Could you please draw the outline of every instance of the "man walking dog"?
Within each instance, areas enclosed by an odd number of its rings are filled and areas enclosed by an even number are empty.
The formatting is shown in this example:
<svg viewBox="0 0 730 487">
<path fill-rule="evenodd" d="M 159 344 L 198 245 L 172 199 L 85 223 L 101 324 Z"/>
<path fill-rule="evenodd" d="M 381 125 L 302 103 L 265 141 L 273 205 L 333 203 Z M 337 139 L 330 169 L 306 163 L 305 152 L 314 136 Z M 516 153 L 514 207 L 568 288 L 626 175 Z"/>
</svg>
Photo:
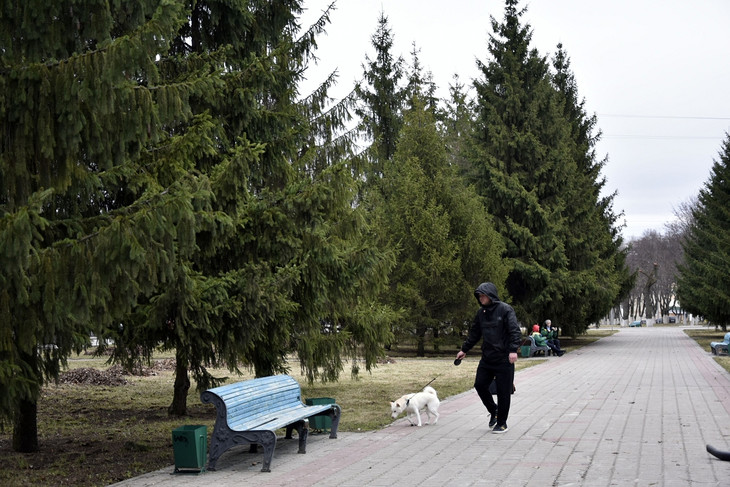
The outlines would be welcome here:
<svg viewBox="0 0 730 487">
<path fill-rule="evenodd" d="M 482 338 L 482 356 L 477 370 L 474 387 L 491 416 L 489 424 L 493 433 L 505 433 L 508 429 L 507 422 L 510 406 L 517 352 L 521 343 L 521 331 L 513 307 L 499 300 L 496 286 L 492 283 L 486 282 L 479 285 L 474 294 L 481 306 L 470 328 L 468 335 L 456 357 L 457 361 L 463 359 L 468 351 Z M 496 379 L 497 405 L 494 401 L 488 387 Z"/>
</svg>

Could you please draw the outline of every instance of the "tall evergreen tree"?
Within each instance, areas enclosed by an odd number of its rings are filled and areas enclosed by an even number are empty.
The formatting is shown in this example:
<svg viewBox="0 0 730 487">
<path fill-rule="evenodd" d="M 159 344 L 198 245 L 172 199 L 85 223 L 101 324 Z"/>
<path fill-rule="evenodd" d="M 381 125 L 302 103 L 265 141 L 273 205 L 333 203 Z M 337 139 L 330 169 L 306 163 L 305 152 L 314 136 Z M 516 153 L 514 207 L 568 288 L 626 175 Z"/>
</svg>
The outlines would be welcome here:
<svg viewBox="0 0 730 487">
<path fill-rule="evenodd" d="M 415 42 L 412 44 L 411 57 L 411 63 L 407 78 L 407 83 L 404 94 L 409 108 L 413 108 L 413 100 L 417 99 L 422 100 L 426 108 L 432 111 L 439 119 L 438 108 L 439 99 L 436 96 L 436 85 L 433 79 L 432 72 L 424 70 L 419 57 L 420 49 L 417 48 Z"/>
<path fill-rule="evenodd" d="M 730 134 L 726 134 L 718 159 L 714 162 L 709 179 L 699 193 L 697 204 L 692 206 L 692 215 L 683 241 L 684 263 L 679 266 L 679 274 L 677 282 L 677 295 L 681 308 L 686 312 L 703 317 L 726 331 L 730 320 L 730 257 L 730 216 L 727 211 L 730 206 Z"/>
<path fill-rule="evenodd" d="M 600 195 L 606 182 L 601 172 L 606 160 L 598 161 L 594 149 L 602 134 L 596 129 L 597 119 L 595 115 L 589 116 L 585 110 L 585 100 L 579 99 L 577 83 L 570 69 L 570 61 L 562 46 L 558 44 L 558 50 L 553 60 L 554 73 L 553 84 L 562 98 L 563 114 L 570 128 L 571 157 L 577 164 L 577 169 L 563 196 L 568 203 L 565 213 L 567 230 L 564 235 L 569 277 L 563 284 L 561 301 L 553 303 L 553 308 L 549 313 L 553 320 L 563 326 L 563 333 L 574 335 L 584 332 L 588 325 L 601 319 L 630 287 L 633 280 L 626 264 L 627 249 L 622 247 L 623 242 L 617 227 L 618 216 L 612 211 L 615 193 L 605 196 Z"/>
<path fill-rule="evenodd" d="M 176 351 L 176 381 L 171 414 L 185 414 L 190 369 L 200 390 L 217 383 L 207 371 L 208 365 L 226 364 L 235 372 L 239 364 L 253 369 L 258 377 L 288 371 L 287 356 L 296 352 L 309 379 L 334 380 L 343 368 L 343 357 L 363 355 L 367 369 L 373 365 L 388 334 L 388 311 L 372 302 L 379 286 L 385 285 L 389 259 L 367 243 L 362 215 L 352 206 L 356 185 L 346 158 L 347 144 L 337 145 L 330 134 L 341 127 L 347 108 L 325 106 L 333 77 L 301 101 L 297 87 L 315 47 L 315 41 L 328 22 L 328 11 L 302 34 L 298 21 L 302 2 L 257 0 L 236 2 L 196 2 L 189 19 L 173 43 L 176 54 L 189 58 L 222 53 L 227 67 L 215 96 L 196 99 L 198 111 L 212 113 L 222 130 L 217 153 L 198 158 L 196 168 L 210 175 L 216 210 L 229 218 L 230 225 L 201 229 L 196 238 L 201 252 L 191 262 L 181 262 L 178 287 L 162 289 L 140 312 L 124 341 L 127 360 L 140 350 L 148 357 L 157 343 Z"/>
<path fill-rule="evenodd" d="M 389 334 L 389 311 L 373 301 L 386 279 L 390 259 L 370 246 L 361 211 L 352 207 L 356 187 L 348 161 L 336 152 L 348 148 L 317 131 L 317 127 L 337 127 L 345 108 L 324 111 L 331 78 L 303 102 L 298 101 L 297 84 L 328 14 L 297 38 L 300 2 L 258 0 L 226 2 L 148 0 L 78 7 L 75 2 L 28 2 L 3 9 L 0 76 L 3 149 L 0 155 L 0 242 L 3 258 L 0 337 L 0 412 L 16 421 L 16 450 L 36 450 L 35 403 L 44 381 L 55 378 L 69 353 L 88 343 L 89 331 L 114 342 L 114 359 L 129 364 L 148 357 L 157 346 L 176 350 L 177 370 L 171 413 L 184 414 L 190 370 L 200 389 L 216 382 L 206 368 L 224 363 L 234 370 L 241 365 L 253 368 L 259 376 L 287 370 L 286 355 L 296 353 L 310 380 L 335 378 L 343 367 L 342 357 L 364 355 L 367 368 L 373 364 Z"/>
<path fill-rule="evenodd" d="M 380 193 L 371 195 L 378 200 L 373 204 L 375 225 L 386 245 L 398 250 L 397 264 L 390 278 L 390 287 L 384 298 L 392 307 L 404 311 L 400 335 L 416 337 L 420 357 L 425 353 L 424 339 L 429 330 L 435 338 L 447 323 L 458 328 L 474 309 L 473 290 L 481 280 L 488 278 L 501 286 L 507 273 L 501 259 L 502 247 L 501 240 L 474 189 L 466 186 L 448 159 L 443 141 L 437 130 L 434 116 L 417 97 L 413 103 L 414 107 L 406 113 L 400 140 L 393 160 L 386 164 Z"/>
<path fill-rule="evenodd" d="M 520 23 L 525 10 L 518 10 L 518 0 L 507 0 L 503 24 L 491 19 L 495 35 L 490 36 L 489 49 L 492 59 L 486 63 L 478 62 L 483 77 L 476 81 L 476 130 L 477 150 L 470 156 L 476 168 L 477 183 L 505 241 L 511 270 L 507 280 L 507 289 L 522 320 L 536 322 L 549 317 L 561 326 L 564 333 L 575 335 L 604 315 L 616 301 L 628 278 L 612 209 L 612 196 L 601 198 L 600 192 L 605 182 L 600 176 L 601 163 L 596 162 L 594 148 L 598 135 L 594 135 L 595 118 L 586 116 L 565 54 L 560 50 L 556 62 L 556 75 L 551 74 L 547 60 L 530 47 L 531 27 Z"/>
<path fill-rule="evenodd" d="M 0 152 L 0 280 L 0 414 L 14 421 L 13 448 L 25 452 L 37 450 L 36 404 L 43 383 L 56 378 L 68 355 L 88 344 L 90 331 L 99 333 L 98 324 L 122 323 L 140 299 L 175 281 L 176 262 L 196 254 L 194 234 L 199 225 L 215 225 L 217 218 L 212 212 L 209 179 L 193 170 L 195 154 L 211 153 L 218 131 L 207 114 L 194 115 L 190 103 L 192 96 L 212 95 L 222 66 L 210 57 L 199 57 L 193 63 L 179 66 L 178 77 L 166 78 L 157 56 L 165 53 L 186 15 L 184 2 L 150 0 L 121 3 L 97 2 L 81 7 L 75 2 L 5 2 L 0 17 L 0 107 L 2 148 Z"/>
<path fill-rule="evenodd" d="M 464 85 L 458 75 L 454 75 L 453 83 L 449 85 L 449 98 L 445 100 L 442 128 L 451 164 L 459 168 L 459 173 L 469 181 L 477 179 L 474 166 L 470 161 L 469 152 L 473 150 L 474 140 L 473 134 L 475 113 L 473 101 L 469 97 Z"/>
<path fill-rule="evenodd" d="M 369 176 L 381 176 L 383 171 L 382 167 L 395 153 L 398 135 L 402 124 L 402 113 L 406 100 L 406 90 L 399 85 L 405 74 L 402 56 L 395 57 L 392 52 L 393 38 L 386 15 L 382 11 L 379 17 L 377 30 L 370 40 L 375 50 L 375 59 L 373 60 L 366 56 L 366 62 L 364 66 L 363 81 L 356 89 L 361 105 L 357 112 L 361 120 L 364 131 L 373 143 L 370 158 L 371 169 L 367 172 Z"/>
<path fill-rule="evenodd" d="M 472 157 L 478 172 L 477 184 L 506 244 L 506 255 L 511 269 L 505 285 L 520 319 L 526 322 L 535 322 L 547 317 L 553 302 L 561 300 L 561 285 L 567 277 L 567 259 L 564 240 L 566 203 L 563 197 L 568 182 L 576 168 L 564 147 L 570 142 L 568 128 L 562 117 L 555 92 L 550 83 L 547 61 L 530 47 L 531 33 L 529 25 L 520 25 L 520 19 L 524 11 L 517 11 L 517 0 L 507 0 L 504 21 L 501 25 L 492 17 L 494 35 L 490 35 L 489 49 L 492 59 L 485 63 L 477 62 L 483 78 L 475 80 L 476 94 L 476 137 L 479 149 Z"/>
</svg>

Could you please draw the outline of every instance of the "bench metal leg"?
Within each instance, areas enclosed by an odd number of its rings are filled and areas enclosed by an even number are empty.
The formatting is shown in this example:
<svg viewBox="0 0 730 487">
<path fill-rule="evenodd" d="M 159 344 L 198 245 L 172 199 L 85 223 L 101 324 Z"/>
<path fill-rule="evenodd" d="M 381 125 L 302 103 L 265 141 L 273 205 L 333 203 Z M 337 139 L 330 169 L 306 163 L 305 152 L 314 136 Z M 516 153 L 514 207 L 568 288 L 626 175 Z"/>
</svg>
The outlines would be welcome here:
<svg viewBox="0 0 730 487">
<path fill-rule="evenodd" d="M 337 432 L 339 424 L 341 413 L 341 409 L 339 405 L 335 405 L 330 411 L 331 420 L 330 439 L 337 439 Z"/>
<path fill-rule="evenodd" d="M 241 444 L 250 444 L 250 452 L 257 452 L 257 445 L 261 445 L 264 450 L 262 472 L 270 472 L 270 466 L 272 461 L 277 439 L 275 433 L 271 431 L 265 431 L 233 432 L 232 431 L 218 431 L 211 439 L 208 463 L 208 470 L 214 471 L 216 466 L 217 461 L 223 453 L 233 446 Z"/>
<path fill-rule="evenodd" d="M 306 442 L 308 435 L 309 425 L 309 421 L 310 420 L 306 419 L 289 425 L 286 428 L 286 432 L 285 439 L 293 439 L 292 432 L 295 428 L 297 431 L 299 444 L 299 448 L 298 453 L 302 454 L 306 453 Z"/>
<path fill-rule="evenodd" d="M 299 439 L 299 446 L 298 453 L 302 454 L 306 454 L 306 444 L 308 436 L 309 427 L 309 423 L 308 419 L 303 420 L 300 425 L 297 427 Z"/>
<path fill-rule="evenodd" d="M 263 440 L 261 443 L 264 449 L 263 465 L 262 466 L 261 472 L 269 472 L 271 471 L 270 467 L 273 457 L 277 439 L 275 432 L 267 431 L 262 433 Z"/>
</svg>

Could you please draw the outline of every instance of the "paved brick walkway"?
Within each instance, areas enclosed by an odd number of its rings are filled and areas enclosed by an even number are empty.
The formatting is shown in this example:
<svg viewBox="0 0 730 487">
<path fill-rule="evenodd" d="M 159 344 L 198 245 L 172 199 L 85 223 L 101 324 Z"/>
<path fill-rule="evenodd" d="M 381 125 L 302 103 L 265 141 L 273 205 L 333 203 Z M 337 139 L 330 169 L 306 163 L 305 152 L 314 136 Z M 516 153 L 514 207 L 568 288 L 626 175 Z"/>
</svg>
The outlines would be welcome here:
<svg viewBox="0 0 730 487">
<path fill-rule="evenodd" d="M 473 390 L 441 402 L 439 424 L 416 428 L 401 420 L 382 430 L 365 433 L 340 432 L 337 440 L 331 440 L 325 435 L 310 435 L 306 455 L 297 454 L 297 439 L 278 441 L 270 473 L 260 473 L 261 455 L 248 454 L 246 448 L 231 449 L 219 459 L 217 471 L 200 474 L 172 474 L 173 466 L 117 484 L 121 486 L 314 486 L 469 486 L 730 486 L 730 462 L 719 461 L 705 452 L 706 443 L 730 451 L 730 375 L 678 328 L 648 328 L 628 328 L 583 348 L 518 372 L 507 434 L 492 435 L 487 426 L 489 416 Z"/>
</svg>

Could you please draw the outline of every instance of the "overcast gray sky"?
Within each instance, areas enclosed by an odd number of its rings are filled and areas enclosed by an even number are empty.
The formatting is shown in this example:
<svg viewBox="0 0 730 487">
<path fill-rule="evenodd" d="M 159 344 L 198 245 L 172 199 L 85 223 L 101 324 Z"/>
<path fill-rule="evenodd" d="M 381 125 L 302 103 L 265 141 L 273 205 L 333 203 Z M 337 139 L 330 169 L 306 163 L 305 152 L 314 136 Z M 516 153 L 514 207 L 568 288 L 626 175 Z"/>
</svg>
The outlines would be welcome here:
<svg viewBox="0 0 730 487">
<path fill-rule="evenodd" d="M 730 0 L 533 0 L 519 3 L 528 9 L 522 21 L 530 24 L 533 32 L 532 45 L 544 56 L 553 56 L 558 42 L 563 44 L 588 112 L 596 114 L 604 137 L 597 149 L 599 157 L 609 157 L 603 173 L 607 180 L 607 191 L 616 191 L 615 212 L 624 211 L 624 237 L 640 237 L 648 228 L 663 232 L 665 223 L 674 219 L 672 210 L 695 195 L 708 179 L 730 123 Z M 409 63 L 413 42 L 420 51 L 419 58 L 425 70 L 430 71 L 444 98 L 455 73 L 466 86 L 478 75 L 475 60 L 488 61 L 487 42 L 491 31 L 490 15 L 501 22 L 504 14 L 504 0 L 338 0 L 325 36 L 318 40 L 319 65 L 310 74 L 313 79 L 337 68 L 340 76 L 335 96 L 344 96 L 361 76 L 365 56 L 375 57 L 371 42 L 381 10 L 387 15 L 394 38 L 393 55 L 401 55 Z M 308 11 L 302 19 L 304 24 L 321 13 L 332 0 L 303 0 Z"/>
</svg>

